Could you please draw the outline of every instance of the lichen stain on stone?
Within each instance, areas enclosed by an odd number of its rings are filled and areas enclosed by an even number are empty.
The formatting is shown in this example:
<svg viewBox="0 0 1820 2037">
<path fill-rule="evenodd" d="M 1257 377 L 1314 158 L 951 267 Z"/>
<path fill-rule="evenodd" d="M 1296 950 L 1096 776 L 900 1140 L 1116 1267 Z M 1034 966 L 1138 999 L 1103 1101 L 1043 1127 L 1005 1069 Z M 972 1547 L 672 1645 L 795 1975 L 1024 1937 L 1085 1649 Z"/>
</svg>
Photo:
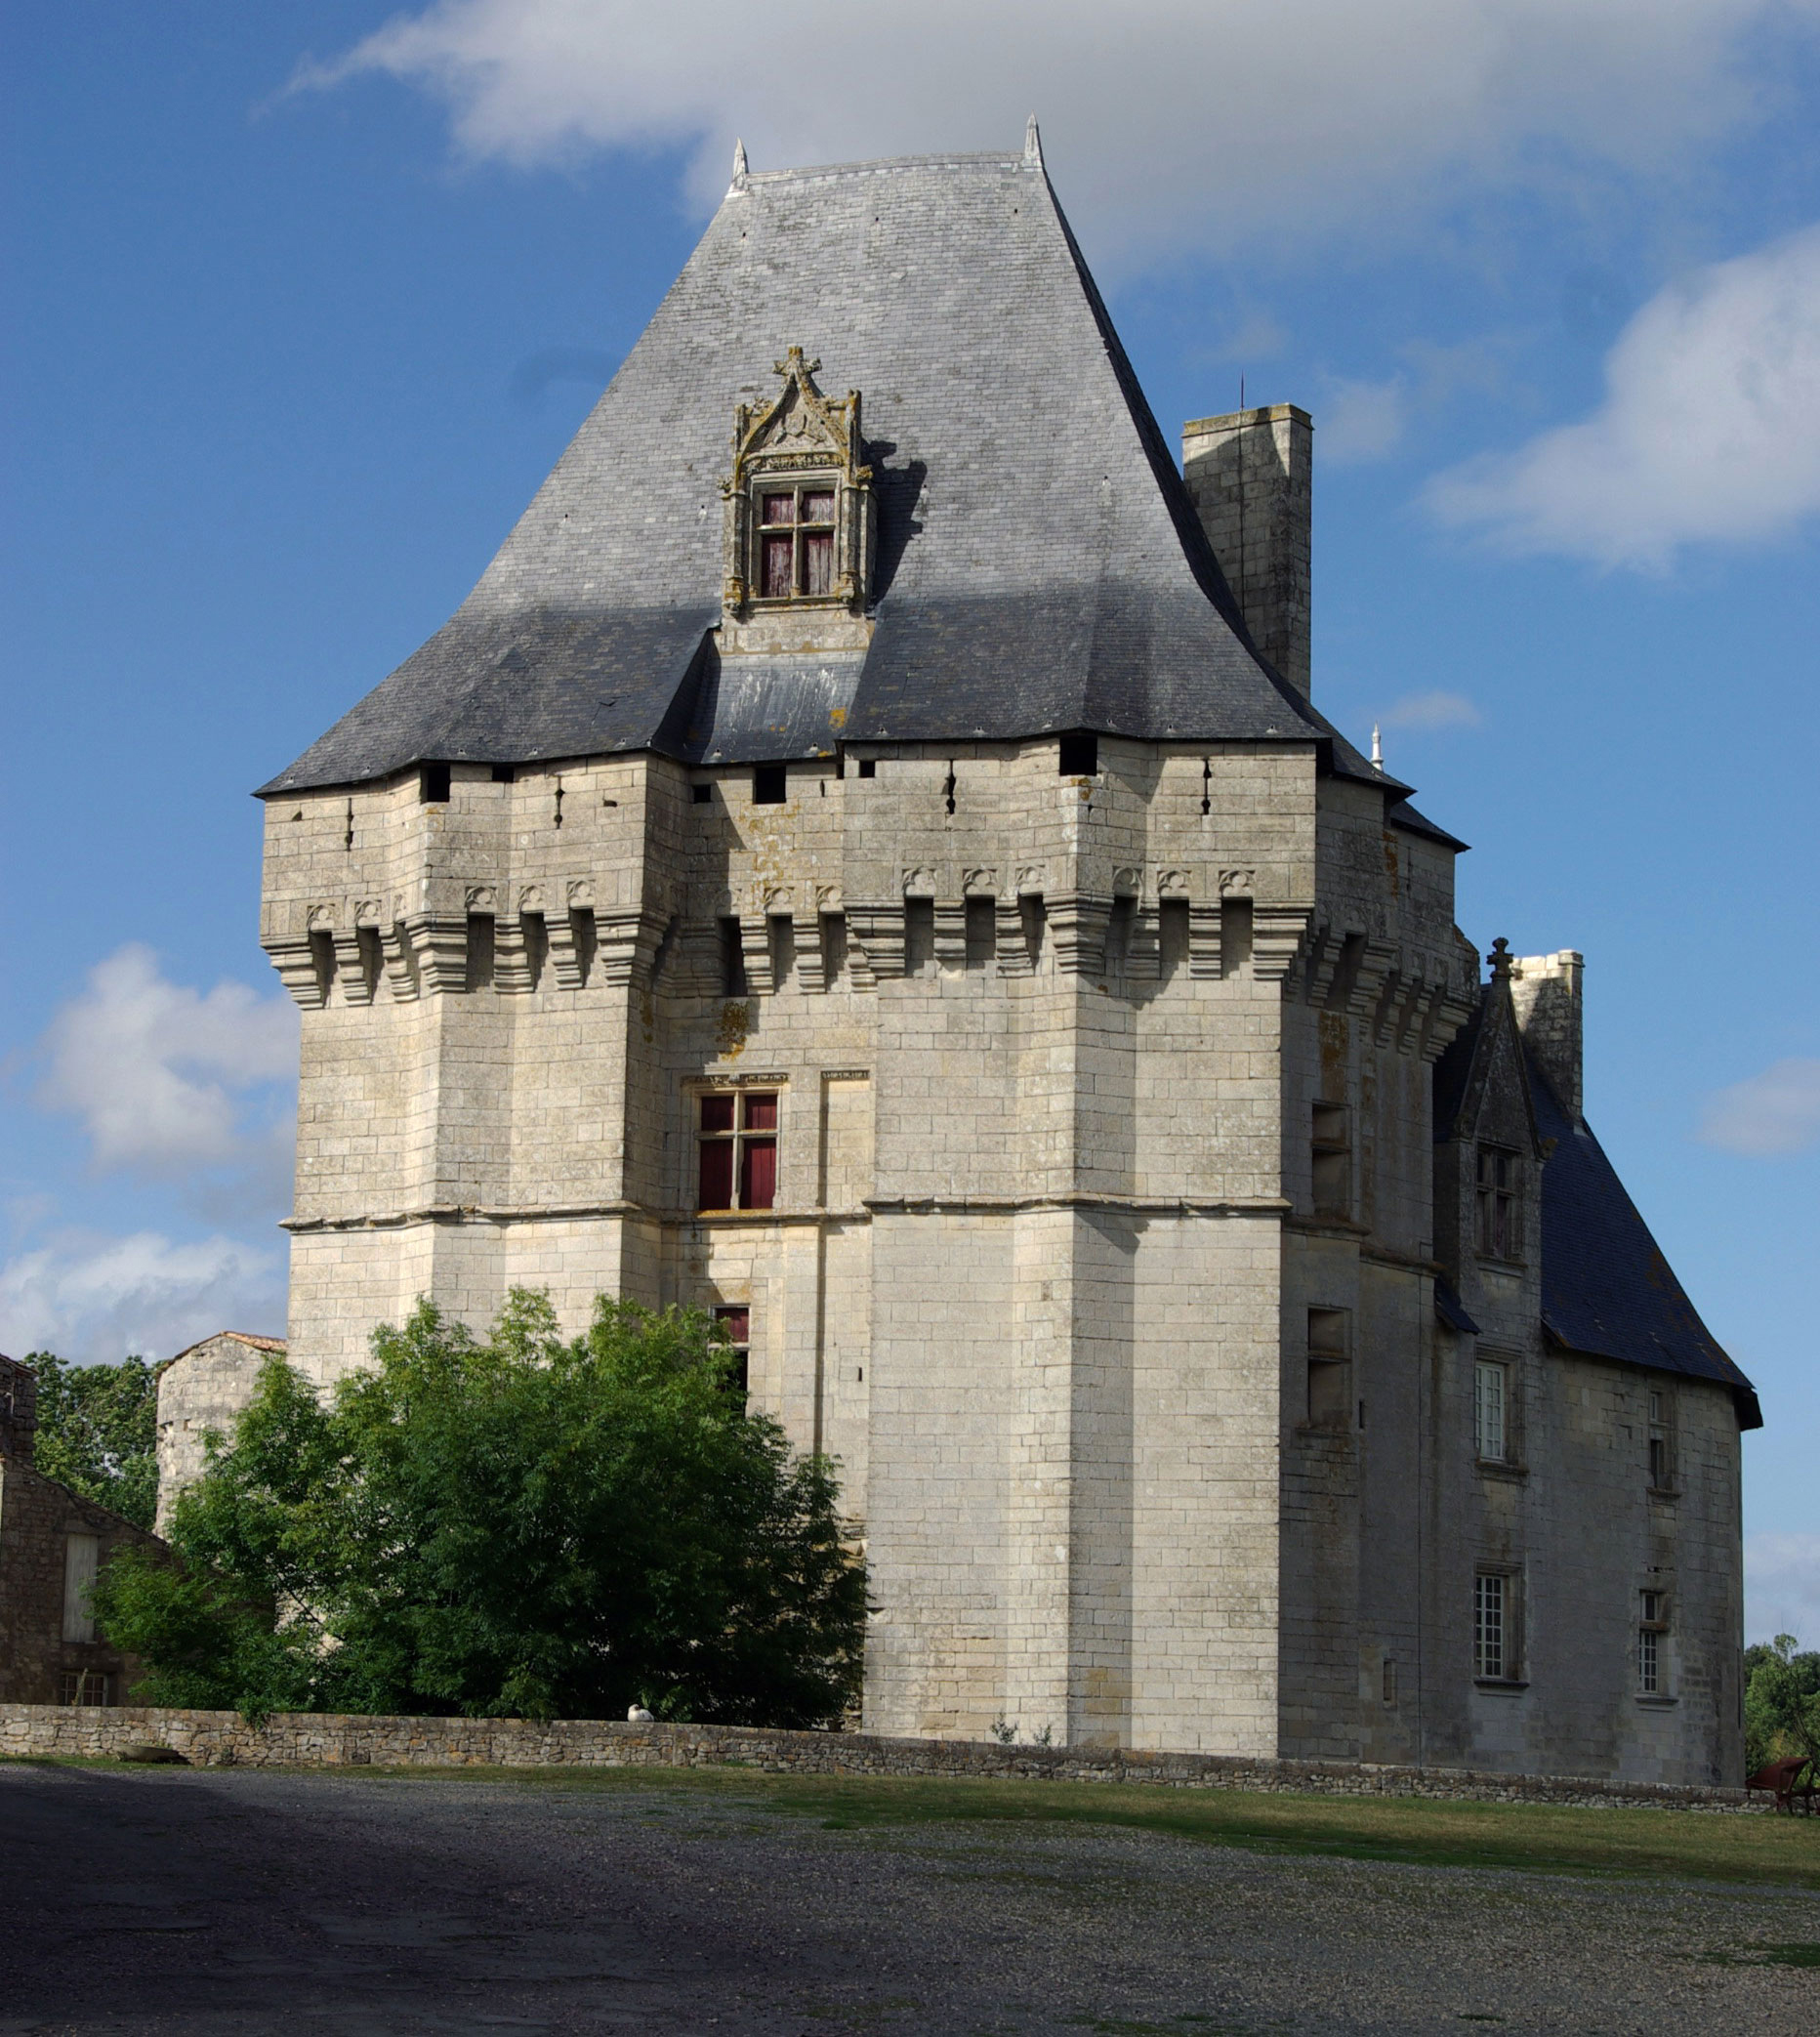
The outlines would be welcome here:
<svg viewBox="0 0 1820 2037">
<path fill-rule="evenodd" d="M 751 1029 L 751 1011 L 748 1002 L 728 1002 L 723 1007 L 717 1026 L 717 1044 L 722 1058 L 735 1060 L 742 1052 Z"/>
</svg>

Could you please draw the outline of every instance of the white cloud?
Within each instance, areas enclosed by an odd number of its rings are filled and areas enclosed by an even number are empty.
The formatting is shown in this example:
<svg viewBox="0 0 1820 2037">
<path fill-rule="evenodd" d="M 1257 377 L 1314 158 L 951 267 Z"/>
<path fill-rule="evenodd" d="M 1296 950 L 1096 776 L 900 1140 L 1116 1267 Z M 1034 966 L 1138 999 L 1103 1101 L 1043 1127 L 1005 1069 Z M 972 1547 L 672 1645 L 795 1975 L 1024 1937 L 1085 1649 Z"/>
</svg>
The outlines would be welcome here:
<svg viewBox="0 0 1820 2037">
<path fill-rule="evenodd" d="M 1717 1092 L 1708 1100 L 1701 1119 L 1700 1138 L 1709 1144 L 1751 1157 L 1771 1157 L 1798 1153 L 1820 1143 L 1820 1058 L 1787 1058 L 1750 1078 Z"/>
<path fill-rule="evenodd" d="M 1523 182 L 1577 166 L 1688 169 L 1703 148 L 1756 116 L 1760 95 L 1748 70 L 1763 24 L 1813 19 L 1817 0 L 925 0 L 917 8 L 808 0 L 772 17 L 731 0 L 678 0 L 658 10 L 627 0 L 439 0 L 391 21 L 337 60 L 303 64 L 295 84 L 318 88 L 376 73 L 417 87 L 447 106 L 460 150 L 519 165 L 560 162 L 608 148 L 689 150 L 689 196 L 706 205 L 725 187 L 734 133 L 744 134 L 756 169 L 952 148 L 1015 147 L 1029 108 L 1038 109 L 1068 204 L 1100 243 L 1135 261 L 1193 241 L 1220 245 L 1293 227 L 1409 229 L 1414 214 L 1458 195 L 1463 176 Z"/>
<path fill-rule="evenodd" d="M 1336 464 L 1353 464 L 1380 458 L 1393 450 L 1402 438 L 1409 420 L 1410 408 L 1407 387 L 1400 376 L 1381 382 L 1330 379 L 1319 422 L 1319 450 L 1324 461 Z"/>
<path fill-rule="evenodd" d="M 114 1361 L 131 1352 L 164 1358 L 223 1327 L 281 1334 L 286 1313 L 283 1254 L 219 1235 L 194 1243 L 176 1243 L 151 1231 L 111 1239 L 72 1233 L 15 1257 L 0 1268 L 0 1348 L 17 1356 L 38 1348 L 74 1361 Z"/>
<path fill-rule="evenodd" d="M 1453 728 L 1479 727 L 1483 720 L 1480 710 L 1469 698 L 1451 691 L 1435 689 L 1402 697 L 1382 714 L 1379 720 L 1384 728 L 1430 731 Z"/>
<path fill-rule="evenodd" d="M 1820 1534 L 1763 1533 L 1745 1537 L 1746 1644 L 1769 1642 L 1782 1633 L 1794 1633 L 1807 1650 L 1820 1649 Z"/>
<path fill-rule="evenodd" d="M 1681 545 L 1758 540 L 1781 535 L 1820 509 L 1820 226 L 1751 254 L 1705 269 L 1664 289 L 1634 317 L 1607 356 L 1605 400 L 1592 418 L 1545 433 L 1514 454 L 1474 461 L 1436 478 L 1428 491 L 1429 506 L 1444 522 L 1482 531 L 1497 546 L 1514 554 L 1560 553 L 1610 565 L 1662 569 Z"/>
<path fill-rule="evenodd" d="M 284 995 L 263 998 L 243 982 L 222 981 L 205 995 L 166 980 L 151 950 L 136 943 L 122 947 L 92 970 L 85 990 L 57 1013 L 42 1043 L 51 1063 L 39 1095 L 43 1103 L 78 1113 L 88 1134 L 97 1167 L 166 1179 L 226 1167 L 269 1173 L 288 1142 L 288 1095 L 272 1095 L 265 1086 L 291 1083 L 297 1068 L 298 1020 L 294 1006 Z"/>
</svg>

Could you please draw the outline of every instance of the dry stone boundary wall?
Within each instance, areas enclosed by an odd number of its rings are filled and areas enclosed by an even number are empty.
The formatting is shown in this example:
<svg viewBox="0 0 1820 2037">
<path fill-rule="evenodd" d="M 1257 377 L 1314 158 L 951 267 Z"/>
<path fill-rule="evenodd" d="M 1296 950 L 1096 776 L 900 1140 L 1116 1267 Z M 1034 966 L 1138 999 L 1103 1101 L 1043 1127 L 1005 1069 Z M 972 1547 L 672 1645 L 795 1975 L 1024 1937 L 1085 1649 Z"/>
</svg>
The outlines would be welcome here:
<svg viewBox="0 0 1820 2037">
<path fill-rule="evenodd" d="M 0 1756 L 105 1758 L 147 1743 L 170 1747 L 195 1766 L 435 1767 L 744 1767 L 767 1772 L 912 1776 L 991 1776 L 1355 1796 L 1398 1796 L 1606 1808 L 1638 1807 L 1743 1812 L 1767 1809 L 1741 1789 L 1604 1781 L 1589 1778 L 1510 1775 L 1480 1771 L 1085 1748 L 1068 1749 L 809 1731 L 642 1723 L 289 1714 L 255 1725 L 229 1711 L 0 1705 Z"/>
</svg>

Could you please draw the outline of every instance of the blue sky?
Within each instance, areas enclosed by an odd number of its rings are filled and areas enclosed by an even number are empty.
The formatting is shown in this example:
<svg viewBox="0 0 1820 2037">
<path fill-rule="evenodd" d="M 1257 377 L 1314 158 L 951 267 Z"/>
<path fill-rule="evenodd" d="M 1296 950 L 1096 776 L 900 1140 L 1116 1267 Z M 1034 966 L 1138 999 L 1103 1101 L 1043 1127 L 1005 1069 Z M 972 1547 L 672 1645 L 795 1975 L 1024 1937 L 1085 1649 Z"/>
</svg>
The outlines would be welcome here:
<svg viewBox="0 0 1820 2037">
<path fill-rule="evenodd" d="M 658 17 L 616 0 L 462 0 L 440 7 L 69 4 L 12 15 L 6 110 L 6 954 L 0 1031 L 0 1348 L 166 1354 L 218 1326 L 280 1330 L 292 1018 L 257 947 L 258 809 L 248 796 L 439 624 L 465 594 L 685 260 L 743 133 L 755 166 L 1017 143 L 1034 105 L 1052 171 L 1164 428 L 1248 399 L 1299 401 L 1316 417 L 1315 692 L 1355 737 L 1382 719 L 1388 763 L 1474 851 L 1462 861 L 1461 921 L 1475 941 L 1588 955 L 1588 1113 L 1712 1326 L 1759 1384 L 1769 1427 L 1745 1442 L 1754 1631 L 1820 1631 L 1820 1397 L 1813 1357 L 1820 1099 L 1813 773 L 1820 520 L 1820 0 L 1302 0 L 873 8 L 800 0 L 778 52 L 756 62 L 750 8 L 679 0 Z"/>
</svg>

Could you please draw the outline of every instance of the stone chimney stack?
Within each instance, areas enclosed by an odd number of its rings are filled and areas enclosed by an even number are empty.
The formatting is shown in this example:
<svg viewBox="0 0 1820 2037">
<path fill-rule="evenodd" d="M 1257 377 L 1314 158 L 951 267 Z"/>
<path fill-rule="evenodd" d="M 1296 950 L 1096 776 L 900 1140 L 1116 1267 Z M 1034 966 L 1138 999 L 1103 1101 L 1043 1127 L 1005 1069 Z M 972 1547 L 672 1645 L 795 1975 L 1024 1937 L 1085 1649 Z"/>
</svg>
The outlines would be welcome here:
<svg viewBox="0 0 1820 2037">
<path fill-rule="evenodd" d="M 1510 988 L 1516 1019 L 1525 1043 L 1561 1104 L 1576 1122 L 1583 1117 L 1583 954 L 1566 950 L 1540 957 L 1512 958 Z"/>
<path fill-rule="evenodd" d="M 33 1462 L 36 1425 L 36 1376 L 31 1367 L 0 1355 L 0 1457 L 10 1457 L 27 1466 Z"/>
<path fill-rule="evenodd" d="M 1259 651 L 1305 697 L 1310 693 L 1310 604 L 1311 417 L 1295 405 L 1279 404 L 1192 421 L 1183 426 L 1183 472 L 1190 496 Z"/>
</svg>

